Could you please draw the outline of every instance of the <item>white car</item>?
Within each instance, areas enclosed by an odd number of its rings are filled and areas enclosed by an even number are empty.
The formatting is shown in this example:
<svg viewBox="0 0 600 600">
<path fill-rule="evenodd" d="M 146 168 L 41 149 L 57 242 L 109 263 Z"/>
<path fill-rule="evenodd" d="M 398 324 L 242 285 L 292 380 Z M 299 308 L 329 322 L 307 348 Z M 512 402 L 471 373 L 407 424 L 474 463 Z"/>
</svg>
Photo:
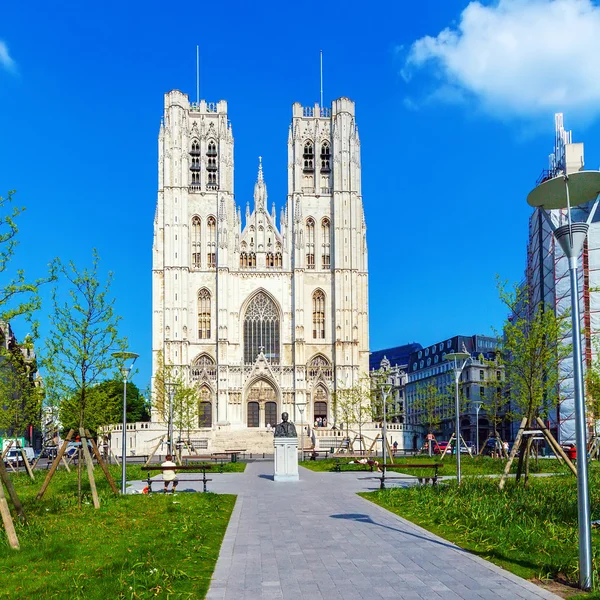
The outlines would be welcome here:
<svg viewBox="0 0 600 600">
<path fill-rule="evenodd" d="M 12 464 L 13 466 L 17 466 L 24 463 L 22 455 L 20 449 L 13 448 L 9 449 L 9 450 L 4 458 L 4 462 L 7 464 Z M 34 452 L 33 448 L 29 447 L 23 448 L 29 462 L 32 462 L 35 458 Z"/>
</svg>

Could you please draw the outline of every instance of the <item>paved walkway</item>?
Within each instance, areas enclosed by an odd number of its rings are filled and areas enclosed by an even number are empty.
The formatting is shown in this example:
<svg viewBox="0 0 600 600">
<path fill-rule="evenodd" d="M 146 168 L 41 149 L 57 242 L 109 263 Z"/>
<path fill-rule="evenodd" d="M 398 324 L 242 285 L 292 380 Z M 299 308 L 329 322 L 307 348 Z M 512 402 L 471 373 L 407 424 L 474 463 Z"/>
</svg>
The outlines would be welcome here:
<svg viewBox="0 0 600 600">
<path fill-rule="evenodd" d="M 209 491 L 238 494 L 238 498 L 221 549 L 207 600 L 268 600 L 279 599 L 302 600 L 339 599 L 349 600 L 391 598 L 404 600 L 507 599 L 558 599 L 558 597 L 473 555 L 356 495 L 356 492 L 376 489 L 379 481 L 364 479 L 370 473 L 318 473 L 300 468 L 300 482 L 273 482 L 271 461 L 250 462 L 244 474 L 212 474 Z M 185 490 L 184 477 L 180 476 L 180 488 Z"/>
</svg>

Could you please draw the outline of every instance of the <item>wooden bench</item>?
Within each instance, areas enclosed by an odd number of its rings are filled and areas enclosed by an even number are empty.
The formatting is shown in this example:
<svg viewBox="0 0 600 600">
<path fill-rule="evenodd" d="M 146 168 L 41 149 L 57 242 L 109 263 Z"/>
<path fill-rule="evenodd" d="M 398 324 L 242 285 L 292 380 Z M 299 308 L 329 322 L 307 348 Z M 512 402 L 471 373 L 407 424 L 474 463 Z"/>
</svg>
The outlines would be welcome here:
<svg viewBox="0 0 600 600">
<path fill-rule="evenodd" d="M 226 454 L 230 454 L 231 456 L 231 462 L 233 463 L 237 462 L 238 459 L 238 455 L 246 452 L 246 449 L 227 449 L 223 452 Z M 216 454 L 224 454 L 222 453 L 213 453 Z"/>
<path fill-rule="evenodd" d="M 313 449 L 309 450 L 304 450 L 302 453 L 302 461 L 306 460 L 306 455 L 309 455 L 311 461 L 316 459 L 312 456 L 314 455 L 319 455 L 324 454 L 326 459 L 327 459 L 330 452 L 329 450 L 316 450 Z"/>
<path fill-rule="evenodd" d="M 367 459 L 367 463 L 342 463 L 340 458 L 336 458 L 336 462 L 334 466 L 334 472 L 342 472 L 342 464 L 346 465 L 351 464 L 355 467 L 359 468 L 344 469 L 344 472 L 359 471 L 364 471 L 368 469 L 372 472 L 375 465 L 376 459 Z M 366 457 L 363 455 L 345 455 L 344 458 L 360 459 L 364 459 Z"/>
<path fill-rule="evenodd" d="M 203 492 L 207 492 L 207 488 L 206 486 L 207 482 L 212 481 L 212 479 L 206 479 L 206 469 L 212 469 L 213 465 L 201 464 L 202 465 L 179 466 L 175 468 L 173 467 L 163 467 L 159 465 L 141 467 L 143 471 L 148 471 L 147 481 L 148 493 L 152 493 L 152 483 L 165 483 L 165 479 L 159 479 L 151 480 L 150 471 L 159 471 L 172 470 L 188 472 L 193 471 L 197 472 L 200 468 L 202 471 L 202 479 L 183 479 L 179 482 L 203 482 Z"/>
<path fill-rule="evenodd" d="M 444 465 L 440 463 L 434 463 L 430 464 L 392 464 L 378 465 L 384 469 L 380 477 L 374 477 L 380 480 L 380 489 L 385 489 L 385 481 L 390 479 L 393 480 L 417 480 L 419 484 L 426 484 L 430 482 L 433 485 L 437 485 L 438 481 L 438 470 Z M 433 469 L 434 473 L 432 477 L 406 476 L 396 476 L 386 477 L 386 469 L 398 469 L 402 471 L 408 469 Z"/>
</svg>

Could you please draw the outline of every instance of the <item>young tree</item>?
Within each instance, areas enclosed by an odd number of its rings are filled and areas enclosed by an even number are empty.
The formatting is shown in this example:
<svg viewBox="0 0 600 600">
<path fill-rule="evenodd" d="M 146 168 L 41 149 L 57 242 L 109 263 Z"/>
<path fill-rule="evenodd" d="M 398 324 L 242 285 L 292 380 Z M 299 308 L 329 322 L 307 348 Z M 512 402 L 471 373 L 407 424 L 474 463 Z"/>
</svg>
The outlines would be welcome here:
<svg viewBox="0 0 600 600">
<path fill-rule="evenodd" d="M 510 400 L 515 413 L 526 419 L 526 429 L 537 427 L 537 417 L 545 418 L 550 408 L 555 407 L 559 400 L 558 390 L 560 362 L 570 354 L 571 346 L 565 342 L 567 324 L 565 316 L 556 316 L 552 307 L 541 303 L 534 305 L 530 304 L 528 288 L 515 286 L 512 291 L 506 291 L 506 285 L 499 285 L 501 298 L 509 310 L 510 318 L 505 322 L 503 348 L 499 356 L 504 366 L 506 386 L 510 394 Z M 521 445 L 517 474 L 517 482 L 524 473 L 525 485 L 528 479 L 531 438 L 526 443 Z"/>
<path fill-rule="evenodd" d="M 505 381 L 503 375 L 504 367 L 501 356 L 497 355 L 493 360 L 482 360 L 487 368 L 488 377 L 480 383 L 485 390 L 481 410 L 485 412 L 492 426 L 494 435 L 497 440 L 502 439 L 499 431 L 499 427 L 503 421 L 509 417 L 507 413 L 507 408 L 509 404 L 509 397 L 506 392 Z"/>
<path fill-rule="evenodd" d="M 117 370 L 117 360 L 111 355 L 116 351 L 126 351 L 126 341 L 118 336 L 118 325 L 121 318 L 114 313 L 114 300 L 108 296 L 113 275 L 109 274 L 106 284 L 101 284 L 98 271 L 99 257 L 94 249 L 92 266 L 79 271 L 73 262 L 59 265 L 59 274 L 67 282 L 67 293 L 65 298 L 57 287 L 52 292 L 53 310 L 50 319 L 52 330 L 46 341 L 43 362 L 47 372 L 46 383 L 50 399 L 59 406 L 64 402 L 70 406 L 63 411 L 73 415 L 69 420 L 79 428 L 96 427 L 94 396 L 92 392 L 94 386 Z"/>
<path fill-rule="evenodd" d="M 441 392 L 434 380 L 417 386 L 416 397 L 413 403 L 412 408 L 415 414 L 418 423 L 424 426 L 429 434 L 433 434 L 440 431 L 445 409 L 449 411 L 447 394 Z"/>
<path fill-rule="evenodd" d="M 43 396 L 43 389 L 36 377 L 36 364 L 31 337 L 26 338 L 23 344 L 17 344 L 9 335 L 11 330 L 6 326 L 0 351 L 0 429 L 12 436 L 20 436 L 30 425 L 39 428 L 41 421 L 41 412 Z"/>
</svg>

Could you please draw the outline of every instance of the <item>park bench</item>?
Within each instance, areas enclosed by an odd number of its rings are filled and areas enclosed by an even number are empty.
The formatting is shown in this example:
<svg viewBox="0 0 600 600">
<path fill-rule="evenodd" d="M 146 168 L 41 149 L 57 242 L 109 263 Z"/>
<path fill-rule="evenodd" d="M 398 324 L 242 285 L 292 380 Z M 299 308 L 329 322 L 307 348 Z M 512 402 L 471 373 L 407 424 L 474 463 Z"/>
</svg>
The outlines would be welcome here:
<svg viewBox="0 0 600 600">
<path fill-rule="evenodd" d="M 216 456 L 208 456 L 192 455 L 183 458 L 183 464 L 186 466 L 194 465 L 198 468 L 198 463 L 202 464 L 208 461 L 213 461 L 218 463 L 219 471 L 221 474 L 224 472 L 224 468 L 225 458 Z"/>
<path fill-rule="evenodd" d="M 374 478 L 380 480 L 380 489 L 385 489 L 385 481 L 390 480 L 417 480 L 419 484 L 426 484 L 431 482 L 432 485 L 437 485 L 438 481 L 438 470 L 444 465 L 439 463 L 433 463 L 429 464 L 391 464 L 379 465 L 382 470 L 385 466 L 385 469 L 379 477 L 370 477 L 370 479 Z M 385 472 L 389 469 L 397 469 L 403 471 L 413 469 L 431 469 L 434 471 L 433 476 L 428 477 L 420 476 L 387 476 Z"/>
<path fill-rule="evenodd" d="M 203 482 L 203 492 L 207 492 L 206 483 L 213 480 L 206 478 L 206 469 L 212 469 L 213 465 L 207 464 L 202 464 L 200 465 L 190 465 L 174 467 L 162 467 L 161 465 L 147 466 L 142 467 L 142 471 L 148 471 L 147 479 L 148 493 L 152 493 L 152 483 L 165 483 L 165 479 L 159 479 L 151 480 L 150 471 L 155 471 L 174 470 L 178 472 L 184 471 L 185 472 L 197 472 L 200 468 L 202 472 L 202 479 L 189 479 L 189 478 L 178 480 L 181 482 Z"/>
<path fill-rule="evenodd" d="M 238 458 L 239 455 L 245 453 L 247 449 L 226 449 L 224 452 L 231 455 L 231 462 L 233 463 L 237 462 Z"/>
<path fill-rule="evenodd" d="M 342 463 L 340 458 L 336 458 L 336 461 L 334 467 L 334 472 L 342 472 L 341 466 L 351 465 L 355 468 L 345 468 L 343 472 L 350 471 L 364 471 L 368 469 L 372 472 L 375 465 L 375 459 L 367 459 L 367 463 L 355 463 L 357 462 L 350 463 L 348 462 Z M 344 455 L 344 458 L 353 459 L 363 459 L 366 457 L 363 455 Z"/>
<path fill-rule="evenodd" d="M 319 456 L 320 455 L 324 454 L 326 459 L 327 459 L 330 452 L 329 450 L 316 450 L 310 449 L 308 450 L 304 450 L 302 454 L 303 454 L 302 458 L 303 462 L 306 458 L 307 454 L 311 460 L 313 460 L 312 456 L 315 455 Z"/>
</svg>

